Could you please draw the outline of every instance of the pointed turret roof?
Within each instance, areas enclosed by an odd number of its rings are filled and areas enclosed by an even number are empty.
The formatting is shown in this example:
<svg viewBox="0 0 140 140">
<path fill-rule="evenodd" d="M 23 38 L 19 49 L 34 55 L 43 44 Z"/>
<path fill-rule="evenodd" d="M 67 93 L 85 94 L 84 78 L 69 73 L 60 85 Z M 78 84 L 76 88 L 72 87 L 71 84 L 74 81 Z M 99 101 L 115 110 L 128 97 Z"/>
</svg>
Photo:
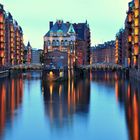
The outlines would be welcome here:
<svg viewBox="0 0 140 140">
<path fill-rule="evenodd" d="M 31 48 L 31 45 L 29 41 L 28 40 L 27 47 L 27 48 Z"/>
<path fill-rule="evenodd" d="M 71 24 L 69 28 L 68 33 L 73 34 L 75 34 L 75 31 L 73 25 Z"/>
</svg>

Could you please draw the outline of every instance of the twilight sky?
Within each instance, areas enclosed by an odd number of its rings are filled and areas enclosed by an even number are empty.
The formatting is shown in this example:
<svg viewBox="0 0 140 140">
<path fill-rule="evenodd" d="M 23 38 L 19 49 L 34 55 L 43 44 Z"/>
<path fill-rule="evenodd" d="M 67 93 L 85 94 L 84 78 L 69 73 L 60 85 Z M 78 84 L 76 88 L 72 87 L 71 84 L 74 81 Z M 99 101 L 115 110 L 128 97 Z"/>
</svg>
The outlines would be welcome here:
<svg viewBox="0 0 140 140">
<path fill-rule="evenodd" d="M 93 45 L 114 39 L 115 39 L 115 35 L 122 26 L 123 28 L 127 9 L 129 0 L 68 0 L 21 0 L 0 0 L 1 3 L 4 4 L 6 11 L 9 11 L 18 22 L 21 26 L 24 32 L 24 39 L 26 44 L 28 40 L 30 41 L 33 48 L 43 48 L 43 38 L 44 34 L 48 31 L 49 27 L 49 21 L 54 21 L 54 22 L 58 19 L 63 19 L 64 21 L 77 22 L 75 23 L 81 22 L 85 22 L 87 18 L 87 20 L 90 26 L 92 34 L 91 38 L 92 42 L 92 46 Z"/>
</svg>

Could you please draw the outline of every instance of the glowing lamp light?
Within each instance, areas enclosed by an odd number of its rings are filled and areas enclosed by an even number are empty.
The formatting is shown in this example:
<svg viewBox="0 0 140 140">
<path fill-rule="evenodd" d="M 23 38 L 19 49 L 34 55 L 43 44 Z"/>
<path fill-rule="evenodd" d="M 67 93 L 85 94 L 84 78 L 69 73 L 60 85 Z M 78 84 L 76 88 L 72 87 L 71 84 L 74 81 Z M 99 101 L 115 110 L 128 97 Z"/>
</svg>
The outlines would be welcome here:
<svg viewBox="0 0 140 140">
<path fill-rule="evenodd" d="M 49 74 L 50 78 L 54 77 L 53 76 L 53 72 L 51 70 Z"/>
</svg>

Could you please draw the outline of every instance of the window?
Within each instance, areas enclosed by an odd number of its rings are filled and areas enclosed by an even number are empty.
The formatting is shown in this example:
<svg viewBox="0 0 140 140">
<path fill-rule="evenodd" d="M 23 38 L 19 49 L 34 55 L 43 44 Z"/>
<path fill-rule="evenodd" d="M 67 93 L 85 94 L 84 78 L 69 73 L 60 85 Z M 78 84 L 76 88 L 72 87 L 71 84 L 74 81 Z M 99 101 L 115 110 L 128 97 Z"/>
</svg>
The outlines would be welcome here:
<svg viewBox="0 0 140 140">
<path fill-rule="evenodd" d="M 47 45 L 50 46 L 51 46 L 51 44 L 50 40 L 48 40 Z"/>
<path fill-rule="evenodd" d="M 54 39 L 52 42 L 52 46 L 56 46 L 56 43 Z"/>
<path fill-rule="evenodd" d="M 67 46 L 69 45 L 69 43 L 66 39 L 64 45 Z"/>
<path fill-rule="evenodd" d="M 61 46 L 64 46 L 64 41 L 62 39 L 61 44 Z"/>
<path fill-rule="evenodd" d="M 1 13 L 0 18 L 0 22 L 3 22 L 3 15 Z"/>
<path fill-rule="evenodd" d="M 56 46 L 60 46 L 60 43 L 58 39 L 56 42 Z"/>
</svg>

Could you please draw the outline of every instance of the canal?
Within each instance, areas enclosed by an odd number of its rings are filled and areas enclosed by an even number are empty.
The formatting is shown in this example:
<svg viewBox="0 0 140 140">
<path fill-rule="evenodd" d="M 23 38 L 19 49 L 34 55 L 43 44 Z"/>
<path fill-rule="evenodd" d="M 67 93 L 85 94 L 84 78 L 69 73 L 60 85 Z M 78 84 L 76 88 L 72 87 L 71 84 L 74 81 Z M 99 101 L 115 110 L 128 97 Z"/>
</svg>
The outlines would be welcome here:
<svg viewBox="0 0 140 140">
<path fill-rule="evenodd" d="M 70 140 L 136 140 L 140 140 L 140 87 L 138 82 L 132 80 L 128 80 L 121 74 L 113 73 L 97 72 L 91 73 L 84 78 L 82 78 L 75 80 L 71 79 L 64 83 L 50 83 L 46 82 L 42 76 L 41 72 L 29 72 L 31 73 L 26 73 L 14 75 L 9 78 L 4 78 L 0 79 L 0 140 Z"/>
</svg>

